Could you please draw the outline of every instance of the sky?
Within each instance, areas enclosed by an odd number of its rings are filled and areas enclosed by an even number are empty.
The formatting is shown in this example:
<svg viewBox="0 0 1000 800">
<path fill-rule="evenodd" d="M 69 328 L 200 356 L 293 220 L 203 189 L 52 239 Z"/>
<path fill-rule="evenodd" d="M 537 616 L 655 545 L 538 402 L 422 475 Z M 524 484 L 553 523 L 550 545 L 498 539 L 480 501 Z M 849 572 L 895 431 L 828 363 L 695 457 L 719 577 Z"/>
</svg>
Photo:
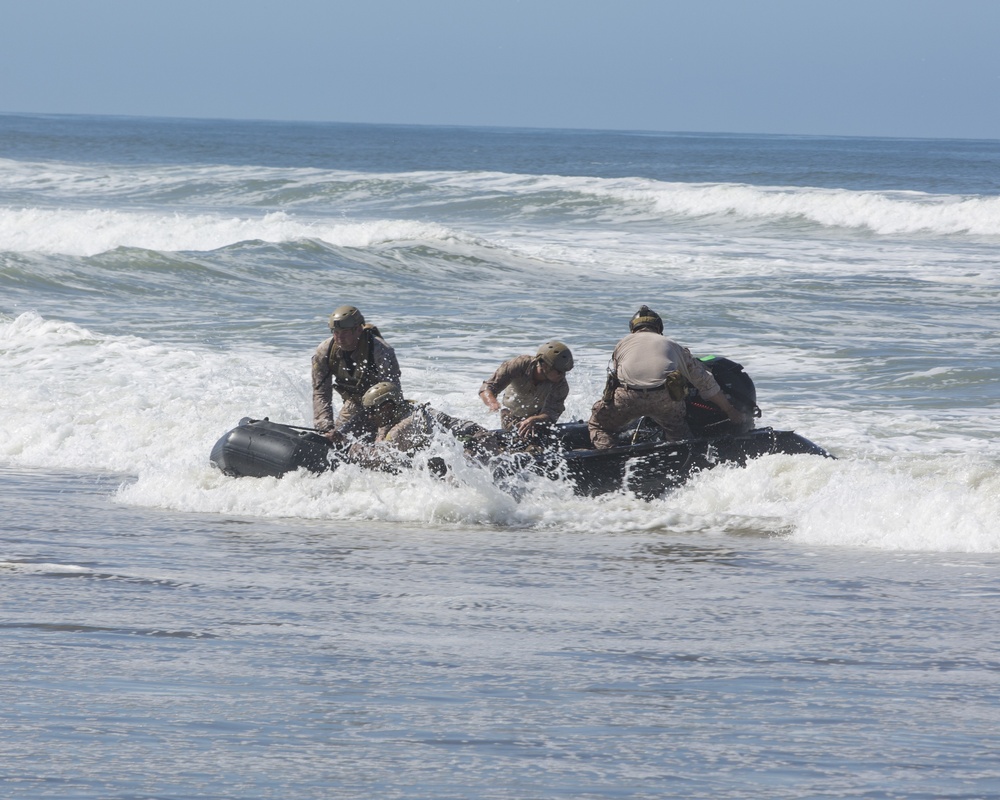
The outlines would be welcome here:
<svg viewBox="0 0 1000 800">
<path fill-rule="evenodd" d="M 1000 139 L 1000 0 L 350 0 L 0 0 L 0 113 L 74 114 L 586 129 Z"/>
</svg>

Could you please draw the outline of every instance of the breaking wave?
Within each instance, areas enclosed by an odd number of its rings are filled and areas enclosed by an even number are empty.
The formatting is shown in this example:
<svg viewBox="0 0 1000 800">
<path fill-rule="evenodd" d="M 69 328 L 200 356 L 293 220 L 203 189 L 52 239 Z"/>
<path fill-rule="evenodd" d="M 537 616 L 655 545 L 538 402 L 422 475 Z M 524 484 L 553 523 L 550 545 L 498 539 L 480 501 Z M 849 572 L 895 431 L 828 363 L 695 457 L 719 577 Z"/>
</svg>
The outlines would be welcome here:
<svg viewBox="0 0 1000 800">
<path fill-rule="evenodd" d="M 718 227 L 752 225 L 765 234 L 770 226 L 781 236 L 791 224 L 853 230 L 876 235 L 1000 236 L 1000 197 L 945 195 L 908 191 L 864 191 L 722 183 L 673 183 L 641 178 L 603 178 L 475 172 L 427 172 L 376 174 L 309 169 L 252 170 L 240 167 L 107 167 L 30 164 L 0 160 L 0 251 L 56 253 L 83 257 L 123 247 L 168 251 L 208 251 L 247 241 L 285 242 L 314 239 L 336 246 L 359 247 L 394 241 L 433 241 L 476 238 L 476 231 L 501 219 L 518 226 L 562 224 L 625 225 L 650 222 L 691 224 L 692 220 Z M 451 228 L 426 220 L 440 217 L 446 208 Z"/>
</svg>

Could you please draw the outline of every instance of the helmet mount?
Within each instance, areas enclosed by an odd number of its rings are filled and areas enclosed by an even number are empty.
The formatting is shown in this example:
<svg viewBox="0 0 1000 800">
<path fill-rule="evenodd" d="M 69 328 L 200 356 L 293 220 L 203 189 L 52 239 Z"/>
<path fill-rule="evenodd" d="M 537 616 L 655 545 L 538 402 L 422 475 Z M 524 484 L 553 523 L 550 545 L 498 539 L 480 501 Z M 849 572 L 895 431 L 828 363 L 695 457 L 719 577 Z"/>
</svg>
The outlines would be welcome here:
<svg viewBox="0 0 1000 800">
<path fill-rule="evenodd" d="M 364 318 L 360 311 L 355 307 L 350 305 L 344 305 L 337 308 L 331 315 L 329 319 L 329 327 L 331 331 L 355 328 L 364 325 Z"/>
<path fill-rule="evenodd" d="M 640 330 L 649 329 L 661 334 L 663 333 L 663 324 L 662 319 L 656 312 L 652 310 L 646 305 L 642 305 L 636 313 L 631 319 L 629 324 L 630 332 L 636 332 Z"/>
</svg>

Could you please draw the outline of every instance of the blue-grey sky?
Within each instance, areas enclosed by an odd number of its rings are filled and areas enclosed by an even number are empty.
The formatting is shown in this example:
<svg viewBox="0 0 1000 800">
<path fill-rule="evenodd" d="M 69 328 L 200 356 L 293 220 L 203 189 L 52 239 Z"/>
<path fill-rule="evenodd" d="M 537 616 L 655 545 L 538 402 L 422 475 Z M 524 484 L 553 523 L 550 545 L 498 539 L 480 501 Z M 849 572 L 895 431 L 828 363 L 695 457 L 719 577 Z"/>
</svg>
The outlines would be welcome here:
<svg viewBox="0 0 1000 800">
<path fill-rule="evenodd" d="M 115 115 L 678 131 L 983 138 L 1000 139 L 1000 0 L 350 0 L 0 0 L 0 112 Z"/>
</svg>

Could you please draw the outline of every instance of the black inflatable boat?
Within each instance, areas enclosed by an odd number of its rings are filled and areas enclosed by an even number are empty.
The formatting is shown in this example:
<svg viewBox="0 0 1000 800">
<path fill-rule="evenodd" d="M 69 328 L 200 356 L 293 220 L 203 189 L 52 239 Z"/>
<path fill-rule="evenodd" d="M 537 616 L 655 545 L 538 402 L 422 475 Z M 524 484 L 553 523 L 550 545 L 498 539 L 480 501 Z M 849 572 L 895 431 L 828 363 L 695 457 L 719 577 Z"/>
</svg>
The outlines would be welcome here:
<svg viewBox="0 0 1000 800">
<path fill-rule="evenodd" d="M 623 490 L 645 497 L 657 497 L 666 489 L 680 485 L 694 473 L 723 464 L 745 465 L 748 460 L 771 454 L 808 454 L 832 457 L 827 451 L 793 431 L 780 431 L 767 427 L 740 432 L 724 433 L 671 442 L 663 441 L 661 430 L 650 421 L 643 419 L 619 436 L 621 444 L 606 450 L 590 449 L 589 432 L 586 423 L 570 423 L 560 427 L 564 448 L 536 457 L 528 469 L 555 478 L 563 478 L 571 482 L 578 494 L 594 495 Z M 521 463 L 516 455 L 510 458 L 514 465 Z"/>
<path fill-rule="evenodd" d="M 694 438 L 678 441 L 664 441 L 662 429 L 646 417 L 638 420 L 618 435 L 619 445 L 606 450 L 592 450 L 587 425 L 581 421 L 555 425 L 544 450 L 512 452 L 488 459 L 479 457 L 498 481 L 506 483 L 524 472 L 572 482 L 576 494 L 594 495 L 623 490 L 650 498 L 686 480 L 692 473 L 722 464 L 745 465 L 748 460 L 770 454 L 808 454 L 831 457 L 827 451 L 795 432 L 753 427 L 752 421 L 738 430 L 717 407 L 701 399 L 693 389 L 687 401 L 687 416 Z M 280 476 L 298 469 L 320 472 L 335 469 L 339 464 L 338 452 L 315 430 L 246 417 L 215 444 L 209 460 L 227 475 L 253 477 Z M 731 402 L 749 415 L 759 416 L 755 387 L 740 365 L 730 360 L 713 356 L 701 359 L 713 373 Z"/>
</svg>

